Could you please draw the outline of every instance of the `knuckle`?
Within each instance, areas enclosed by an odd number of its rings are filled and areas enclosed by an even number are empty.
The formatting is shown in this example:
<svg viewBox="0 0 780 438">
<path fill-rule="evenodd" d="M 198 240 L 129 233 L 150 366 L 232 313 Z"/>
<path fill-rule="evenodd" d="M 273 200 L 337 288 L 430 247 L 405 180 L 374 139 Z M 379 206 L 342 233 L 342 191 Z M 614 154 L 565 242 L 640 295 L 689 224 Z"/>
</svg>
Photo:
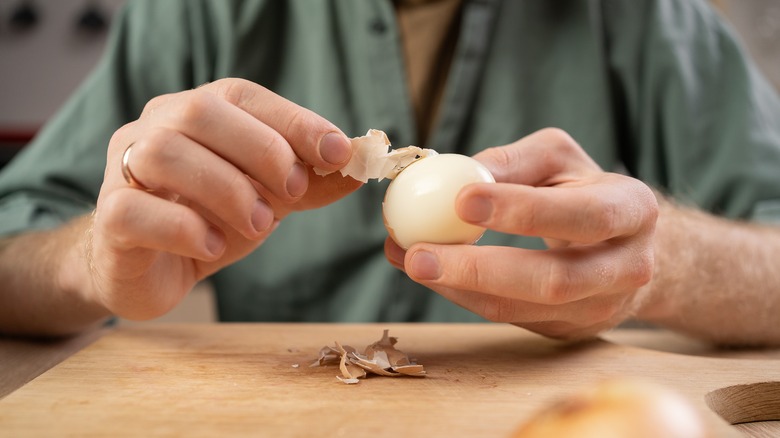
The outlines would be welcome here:
<svg viewBox="0 0 780 438">
<path fill-rule="evenodd" d="M 585 217 L 582 222 L 586 229 L 584 235 L 588 235 L 592 237 L 594 241 L 602 241 L 614 237 L 617 228 L 621 207 L 611 200 L 604 200 L 600 199 L 588 202 L 583 210 Z"/>
<path fill-rule="evenodd" d="M 515 301 L 509 298 L 504 297 L 488 296 L 482 301 L 482 308 L 478 314 L 489 321 L 499 323 L 512 323 L 515 319 L 517 305 Z"/>
<path fill-rule="evenodd" d="M 622 311 L 624 306 L 623 301 L 614 297 L 608 297 L 593 308 L 589 313 L 588 323 L 593 324 L 599 324 L 614 320 L 616 315 Z"/>
<path fill-rule="evenodd" d="M 252 199 L 257 197 L 258 195 L 245 175 L 240 172 L 234 172 L 230 177 L 223 178 L 218 181 L 209 181 L 209 184 L 214 184 L 214 193 L 218 193 L 220 198 L 218 202 L 220 206 L 238 206 L 235 211 L 223 209 L 228 216 L 236 215 L 233 220 L 242 224 L 250 214 L 249 207 L 253 204 Z"/>
<path fill-rule="evenodd" d="M 159 95 L 154 97 L 147 101 L 142 110 L 142 114 L 149 114 L 155 108 L 159 107 L 165 99 L 163 95 Z"/>
<path fill-rule="evenodd" d="M 654 273 L 654 254 L 652 248 L 639 253 L 631 271 L 629 279 L 630 285 L 637 288 L 643 286 L 652 280 Z"/>
<path fill-rule="evenodd" d="M 495 146 L 497 147 L 492 147 L 485 150 L 484 156 L 489 157 L 497 167 L 502 168 L 509 168 L 513 165 L 514 157 L 510 150 L 512 146 Z"/>
<path fill-rule="evenodd" d="M 628 179 L 628 183 L 623 182 L 630 200 L 624 208 L 624 215 L 629 219 L 632 230 L 645 230 L 654 229 L 658 216 L 658 201 L 652 190 L 644 183 L 636 179 L 619 175 L 618 178 Z"/>
<path fill-rule="evenodd" d="M 168 232 L 171 241 L 178 242 L 197 241 L 193 238 L 195 235 L 194 230 L 190 227 L 191 221 L 188 220 L 188 216 L 182 211 L 176 211 L 168 216 L 166 219 L 167 225 L 169 227 Z"/>
<path fill-rule="evenodd" d="M 618 282 L 616 281 L 622 273 L 618 272 L 618 269 L 612 261 L 606 261 L 608 262 L 597 264 L 593 269 L 594 278 L 593 287 L 602 290 L 606 290 L 614 286 Z"/>
<path fill-rule="evenodd" d="M 455 270 L 457 276 L 460 283 L 462 283 L 462 287 L 473 290 L 481 290 L 481 285 L 482 281 L 481 276 L 481 270 L 476 259 L 469 257 L 462 257 Z"/>
<path fill-rule="evenodd" d="M 235 199 L 239 198 L 241 193 L 243 193 L 246 187 L 251 185 L 243 174 L 239 172 L 233 172 L 230 177 L 225 179 L 222 187 L 219 188 L 218 193 L 222 193 L 231 199 Z"/>
<path fill-rule="evenodd" d="M 654 228 L 659 215 L 659 203 L 657 198 L 652 189 L 642 182 L 638 180 L 634 180 L 637 185 L 636 191 L 639 193 L 635 196 L 638 199 L 641 205 L 641 211 L 643 211 L 648 224 Z"/>
<path fill-rule="evenodd" d="M 316 147 L 320 136 L 325 132 L 333 128 L 329 123 L 325 122 L 318 116 L 314 113 L 302 107 L 293 106 L 283 131 L 282 131 L 286 138 L 293 138 L 298 139 L 303 142 L 303 146 Z"/>
<path fill-rule="evenodd" d="M 133 153 L 132 162 L 136 165 L 136 169 L 145 169 L 152 172 L 161 172 L 166 164 L 176 159 L 178 155 L 171 146 L 178 135 L 176 131 L 163 128 L 155 128 L 148 131 L 145 136 L 137 141 L 133 147 Z"/>
<path fill-rule="evenodd" d="M 307 118 L 303 109 L 293 109 L 289 114 L 286 124 L 282 132 L 287 138 L 291 138 L 293 133 L 305 133 L 309 131 L 307 128 Z"/>
<path fill-rule="evenodd" d="M 549 127 L 541 130 L 540 133 L 550 145 L 552 147 L 558 152 L 563 153 L 568 153 L 580 149 L 579 145 L 567 132 L 562 129 L 553 127 Z"/>
<path fill-rule="evenodd" d="M 572 297 L 576 290 L 576 285 L 578 281 L 573 270 L 566 265 L 561 263 L 552 263 L 541 287 L 541 293 L 543 301 L 547 304 L 557 305 L 564 304 L 572 301 Z"/>
<path fill-rule="evenodd" d="M 242 108 L 246 103 L 255 99 L 257 95 L 258 90 L 265 88 L 242 78 L 224 78 L 213 83 L 216 88 L 216 94 L 229 103 Z"/>
<path fill-rule="evenodd" d="M 491 147 L 484 150 L 475 155 L 474 158 L 481 162 L 489 168 L 494 177 L 498 181 L 503 181 L 509 179 L 511 172 L 516 165 L 516 160 L 517 148 L 515 143 L 508 145 Z"/>
<path fill-rule="evenodd" d="M 540 235 L 540 231 L 544 225 L 540 223 L 544 215 L 540 214 L 539 209 L 539 205 L 535 202 L 526 202 L 524 206 L 525 210 L 523 214 L 513 215 L 511 219 L 516 222 L 515 224 L 522 233 L 528 235 Z"/>
<path fill-rule="evenodd" d="M 132 128 L 135 124 L 135 122 L 131 122 L 122 126 L 115 131 L 112 135 L 109 141 L 109 145 L 115 145 L 116 147 L 125 148 L 129 145 L 132 140 L 129 139 Z"/>
<path fill-rule="evenodd" d="M 573 142 L 574 141 L 570 135 L 564 130 L 560 128 L 554 127 L 545 127 L 540 130 L 539 133 L 544 136 L 554 140 L 569 142 Z"/>
<path fill-rule="evenodd" d="M 154 97 L 147 102 L 144 107 L 142 111 L 142 115 L 149 115 L 153 113 L 155 109 L 160 107 L 166 103 L 166 102 L 170 101 L 173 94 L 163 94 Z"/>
<path fill-rule="evenodd" d="M 207 115 L 213 106 L 213 96 L 209 93 L 203 91 L 195 90 L 189 93 L 187 98 L 180 101 L 180 107 L 176 113 L 178 121 L 182 126 L 192 126 L 199 125 L 203 123 Z"/>
<path fill-rule="evenodd" d="M 276 162 L 280 160 L 290 149 L 290 146 L 281 134 L 274 132 L 269 137 L 266 142 L 264 147 L 258 152 L 262 156 L 261 159 L 265 162 Z"/>
<path fill-rule="evenodd" d="M 577 163 L 579 167 L 584 165 L 591 170 L 600 170 L 599 166 L 590 157 L 576 140 L 569 134 L 565 131 L 559 128 L 546 128 L 541 131 L 541 137 L 546 145 L 545 163 L 554 168 L 562 169 L 566 167 L 566 164 Z"/>
<path fill-rule="evenodd" d="M 308 116 L 307 111 L 301 108 L 294 108 L 290 113 L 286 125 L 284 132 L 288 133 L 297 132 L 305 132 L 306 128 L 309 124 L 311 117 Z"/>
<path fill-rule="evenodd" d="M 97 211 L 94 224 L 94 229 L 95 233 L 108 238 L 117 244 L 123 247 L 128 247 L 132 244 L 127 232 L 128 227 L 132 225 L 131 206 L 131 201 L 128 197 L 129 193 L 126 189 L 113 192 L 101 200 L 100 208 Z"/>
</svg>

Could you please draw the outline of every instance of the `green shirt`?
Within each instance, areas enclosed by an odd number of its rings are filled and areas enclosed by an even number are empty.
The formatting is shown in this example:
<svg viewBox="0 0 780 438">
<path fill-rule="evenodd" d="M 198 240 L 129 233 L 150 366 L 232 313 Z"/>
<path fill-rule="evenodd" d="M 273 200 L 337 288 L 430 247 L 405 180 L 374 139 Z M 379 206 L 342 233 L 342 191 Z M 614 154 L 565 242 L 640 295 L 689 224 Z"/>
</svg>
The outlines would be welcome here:
<svg viewBox="0 0 780 438">
<path fill-rule="evenodd" d="M 703 1 L 687 0 L 466 0 L 459 40 L 436 127 L 426 147 L 470 155 L 487 147 L 509 143 L 541 128 L 554 125 L 568 131 L 605 170 L 620 169 L 684 201 L 724 216 L 780 222 L 780 104 L 776 93 L 749 62 L 729 31 Z M 115 129 L 138 117 L 145 103 L 156 95 L 183 90 L 226 76 L 242 77 L 261 84 L 331 120 L 350 136 L 362 135 L 370 127 L 388 132 L 395 147 L 416 144 L 414 120 L 405 82 L 403 62 L 392 2 L 377 0 L 300 0 L 278 1 L 143 0 L 131 2 L 116 24 L 104 60 L 82 87 L 28 148 L 0 176 L 0 232 L 7 234 L 52 227 L 93 208 L 103 174 L 106 146 Z M 480 319 L 407 279 L 384 259 L 381 202 L 387 184 L 369 183 L 357 192 L 326 208 L 291 215 L 258 251 L 213 276 L 222 320 L 305 321 L 459 321 Z M 481 243 L 541 247 L 538 240 L 488 233 Z"/>
</svg>

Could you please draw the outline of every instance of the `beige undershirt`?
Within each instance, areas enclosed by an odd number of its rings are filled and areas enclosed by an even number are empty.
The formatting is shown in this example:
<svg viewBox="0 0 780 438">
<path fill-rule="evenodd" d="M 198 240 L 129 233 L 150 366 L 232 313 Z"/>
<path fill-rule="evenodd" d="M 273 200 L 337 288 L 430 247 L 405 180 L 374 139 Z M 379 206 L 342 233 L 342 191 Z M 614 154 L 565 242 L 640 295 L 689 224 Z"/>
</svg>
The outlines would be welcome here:
<svg viewBox="0 0 780 438">
<path fill-rule="evenodd" d="M 408 87 L 415 116 L 419 146 L 425 146 L 435 123 L 458 36 L 462 0 L 394 0 L 402 43 Z"/>
</svg>

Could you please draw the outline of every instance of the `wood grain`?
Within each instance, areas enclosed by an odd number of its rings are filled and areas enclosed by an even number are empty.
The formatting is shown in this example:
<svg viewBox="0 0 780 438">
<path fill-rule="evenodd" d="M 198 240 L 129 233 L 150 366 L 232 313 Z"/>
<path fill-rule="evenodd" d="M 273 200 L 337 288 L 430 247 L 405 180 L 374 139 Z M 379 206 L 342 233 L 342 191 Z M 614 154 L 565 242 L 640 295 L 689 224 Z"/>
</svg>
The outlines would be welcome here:
<svg viewBox="0 0 780 438">
<path fill-rule="evenodd" d="M 4 397 L 91 343 L 106 333 L 108 329 L 99 329 L 86 332 L 78 336 L 56 339 L 39 339 L 35 340 L 7 337 L 0 337 L 0 400 Z"/>
<path fill-rule="evenodd" d="M 652 345 L 653 332 L 618 331 L 609 335 L 609 339 L 577 344 L 549 340 L 511 326 L 484 324 L 460 325 L 383 325 L 215 324 L 211 325 L 159 325 L 122 328 L 111 333 L 0 401 L 0 436 L 216 436 L 445 436 L 507 437 L 527 416 L 571 392 L 612 377 L 641 379 L 666 385 L 684 395 L 700 410 L 719 437 L 740 437 L 739 431 L 708 409 L 705 396 L 721 388 L 759 382 L 780 382 L 779 352 L 763 352 L 759 359 L 750 352 L 736 351 L 717 357 L 678 354 L 619 344 L 622 339 L 647 347 Z M 361 348 L 378 339 L 385 327 L 400 340 L 396 346 L 419 360 L 430 374 L 424 378 L 370 378 L 349 387 L 336 380 L 336 367 L 308 367 L 323 345 L 339 342 Z"/>
</svg>

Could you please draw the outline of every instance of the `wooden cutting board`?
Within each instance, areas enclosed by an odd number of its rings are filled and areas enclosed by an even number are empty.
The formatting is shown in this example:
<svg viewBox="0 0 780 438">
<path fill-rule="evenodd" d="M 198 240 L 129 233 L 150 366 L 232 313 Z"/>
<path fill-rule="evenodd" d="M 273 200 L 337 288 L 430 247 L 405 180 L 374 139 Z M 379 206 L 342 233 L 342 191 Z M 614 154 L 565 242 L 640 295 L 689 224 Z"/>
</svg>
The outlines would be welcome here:
<svg viewBox="0 0 780 438">
<path fill-rule="evenodd" d="M 121 328 L 110 333 L 0 401 L 0 436 L 237 436 L 390 436 L 507 437 L 529 415 L 564 396 L 608 378 L 621 377 L 660 383 L 681 393 L 699 409 L 720 437 L 740 437 L 740 433 L 708 408 L 705 397 L 730 415 L 763 419 L 780 419 L 780 352 L 718 352 L 719 357 L 704 357 L 713 352 L 699 344 L 685 343 L 662 332 L 617 330 L 603 340 L 577 344 L 554 341 L 511 326 L 487 324 L 382 324 L 338 325 L 308 324 L 214 324 L 210 325 L 156 325 Z M 380 338 L 385 327 L 400 340 L 396 346 L 418 360 L 429 372 L 426 378 L 370 377 L 353 386 L 337 381 L 337 367 L 310 367 L 321 347 L 337 341 L 360 349 Z M 687 350 L 695 355 L 670 352 Z M 760 382 L 764 385 L 733 387 Z"/>
</svg>

